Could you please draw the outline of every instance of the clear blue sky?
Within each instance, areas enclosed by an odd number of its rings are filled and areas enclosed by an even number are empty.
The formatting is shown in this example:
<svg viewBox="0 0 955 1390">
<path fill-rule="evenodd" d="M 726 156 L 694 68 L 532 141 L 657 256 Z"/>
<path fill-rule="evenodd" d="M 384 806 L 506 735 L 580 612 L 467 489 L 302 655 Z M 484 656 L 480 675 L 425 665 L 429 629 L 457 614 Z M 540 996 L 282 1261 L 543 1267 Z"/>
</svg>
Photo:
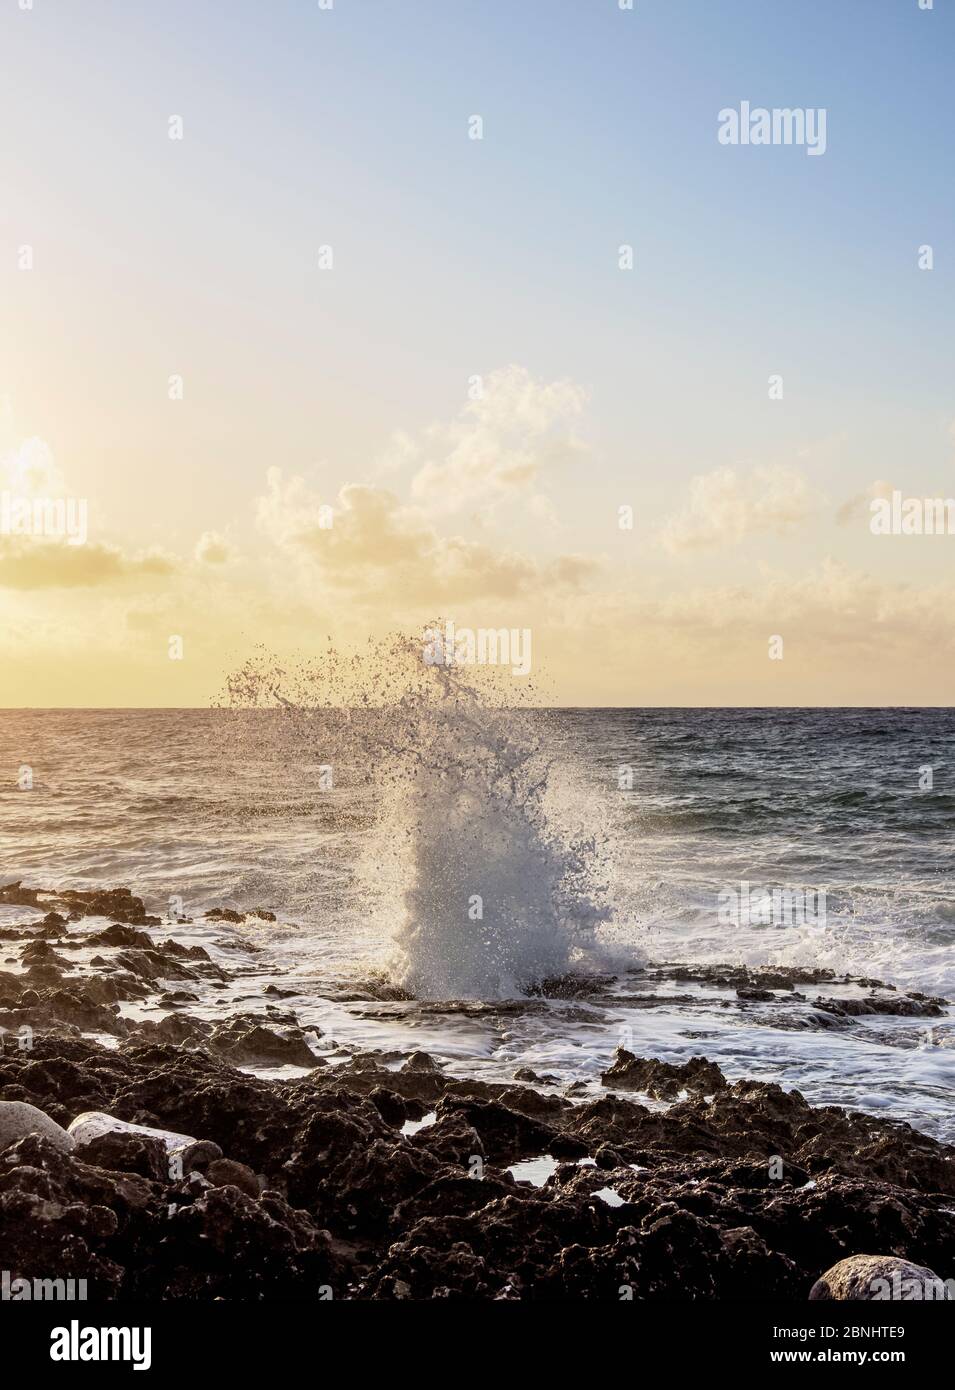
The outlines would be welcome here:
<svg viewBox="0 0 955 1390">
<path fill-rule="evenodd" d="M 923 13 L 913 0 L 641 0 L 630 13 L 607 0 L 344 0 L 327 13 L 310 0 L 42 0 L 25 16 L 10 1 L 0 19 L 6 74 L 0 99 L 15 197 L 4 213 L 6 243 L 29 239 L 17 202 L 47 206 L 71 249 L 69 271 L 108 293 L 122 270 L 150 269 L 140 308 L 161 323 L 184 280 L 217 312 L 241 277 L 251 316 L 267 335 L 277 315 L 287 317 L 290 346 L 336 380 L 328 408 L 352 411 L 373 384 L 367 434 L 352 418 L 354 460 L 367 456 L 380 415 L 411 426 L 459 395 L 461 376 L 515 360 L 587 383 L 603 395 L 600 418 L 616 445 L 624 432 L 657 434 L 681 393 L 705 403 L 705 426 L 685 420 L 687 469 L 736 421 L 751 377 L 765 378 L 769 358 L 808 401 L 822 433 L 847 409 L 873 408 L 903 394 L 909 409 L 935 409 L 952 381 L 955 5 L 945 0 Z M 717 110 L 745 99 L 766 105 L 827 107 L 828 153 L 812 160 L 801 150 L 731 149 L 716 144 Z M 315 336 L 295 323 L 294 303 L 311 298 L 310 261 L 320 242 L 334 244 L 340 277 L 322 305 L 328 332 Z M 184 114 L 187 136 L 177 166 L 163 137 L 168 112 Z M 623 281 L 614 262 L 619 243 L 634 244 L 638 273 Z M 919 277 L 913 252 L 923 241 L 936 244 L 936 271 Z M 469 114 L 485 117 L 483 144 L 465 140 Z M 628 408 L 639 379 L 649 379 L 638 422 Z M 292 353 L 283 374 L 296 390 Z"/>
<path fill-rule="evenodd" d="M 542 382 L 568 378 L 588 390 L 586 476 L 555 473 L 550 496 L 576 551 L 606 553 L 618 503 L 631 501 L 647 531 L 681 508 L 693 476 L 726 466 L 799 465 L 832 508 L 883 478 L 914 492 L 950 489 L 955 349 L 952 331 L 955 249 L 955 0 L 921 11 L 916 0 L 639 0 L 626 12 L 613 0 L 336 0 L 330 12 L 302 0 L 39 0 L 27 14 L 5 0 L 1 10 L 0 281 L 7 321 L 0 335 L 0 384 L 22 433 L 47 439 L 75 489 L 102 501 L 99 517 L 145 543 L 190 547 L 197 529 L 233 524 L 241 531 L 270 464 L 302 474 L 323 497 L 369 476 L 393 429 L 417 436 L 431 421 L 455 418 L 469 377 L 517 363 Z M 717 112 L 743 100 L 770 107 L 826 107 L 828 152 L 815 159 L 799 148 L 727 148 L 717 143 Z M 723 555 L 700 554 L 691 573 L 654 559 L 653 582 L 678 586 L 723 574 Z M 816 528 L 814 551 L 861 564 L 864 538 Z M 497 540 L 534 554 L 544 544 L 523 515 L 499 518 Z M 879 556 L 896 578 L 938 561 L 928 550 Z M 180 369 L 189 381 L 186 409 L 171 414 L 158 384 Z M 804 539 L 768 543 L 770 558 L 797 561 Z M 35 245 L 37 273 L 17 275 L 16 247 Z M 335 276 L 316 275 L 316 249 L 334 246 Z M 785 409 L 767 402 L 767 377 L 785 377 Z M 925 242 L 935 247 L 935 270 L 919 272 L 915 252 Z M 634 273 L 617 270 L 619 244 L 634 245 Z M 186 122 L 181 145 L 165 137 L 170 114 Z M 467 140 L 470 115 L 484 117 L 484 141 Z"/>
</svg>

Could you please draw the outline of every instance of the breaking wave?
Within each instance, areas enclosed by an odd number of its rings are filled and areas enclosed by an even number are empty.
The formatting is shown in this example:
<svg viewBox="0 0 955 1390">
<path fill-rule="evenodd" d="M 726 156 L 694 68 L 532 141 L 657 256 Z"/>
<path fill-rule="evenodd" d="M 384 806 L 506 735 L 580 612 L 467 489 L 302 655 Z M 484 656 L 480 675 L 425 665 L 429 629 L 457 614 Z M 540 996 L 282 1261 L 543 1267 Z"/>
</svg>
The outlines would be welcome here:
<svg viewBox="0 0 955 1390">
<path fill-rule="evenodd" d="M 420 641 L 399 637 L 370 645 L 360 657 L 335 653 L 290 668 L 261 653 L 229 680 L 226 704 L 233 709 L 272 708 L 281 715 L 255 727 L 280 743 L 284 762 L 311 779 L 323 779 L 332 797 L 359 783 L 373 787 L 378 820 L 370 829 L 360 874 L 376 887 L 395 944 L 390 973 L 401 987 L 419 999 L 496 999 L 523 995 L 549 979 L 600 961 L 596 931 L 610 917 L 602 871 L 606 850 L 598 834 L 570 832 L 561 812 L 553 765 L 525 708 L 504 704 L 515 692 L 488 669 L 467 669 L 425 664 Z"/>
</svg>

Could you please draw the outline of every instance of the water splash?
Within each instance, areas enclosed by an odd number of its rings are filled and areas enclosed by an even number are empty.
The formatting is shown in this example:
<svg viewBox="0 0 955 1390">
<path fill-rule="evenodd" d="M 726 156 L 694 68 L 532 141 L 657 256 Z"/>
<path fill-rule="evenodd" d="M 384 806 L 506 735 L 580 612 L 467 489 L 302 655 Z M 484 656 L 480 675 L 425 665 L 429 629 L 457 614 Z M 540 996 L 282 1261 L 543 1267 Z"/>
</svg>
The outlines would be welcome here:
<svg viewBox="0 0 955 1390">
<path fill-rule="evenodd" d="M 574 837 L 555 815 L 551 763 L 529 716 L 529 692 L 515 709 L 513 681 L 493 670 L 427 665 L 422 658 L 422 644 L 406 637 L 371 643 L 362 655 L 349 657 L 331 650 L 321 659 L 287 666 L 262 653 L 230 678 L 225 703 L 234 709 L 273 708 L 281 717 L 257 726 L 256 738 L 274 737 L 300 769 L 332 779 L 338 791 L 360 782 L 373 787 L 379 816 L 370 828 L 362 875 L 375 885 L 395 943 L 391 975 L 406 991 L 421 999 L 495 999 L 520 995 L 576 968 L 595 952 L 595 930 L 610 916 L 598 878 L 603 851 L 596 835 Z"/>
</svg>

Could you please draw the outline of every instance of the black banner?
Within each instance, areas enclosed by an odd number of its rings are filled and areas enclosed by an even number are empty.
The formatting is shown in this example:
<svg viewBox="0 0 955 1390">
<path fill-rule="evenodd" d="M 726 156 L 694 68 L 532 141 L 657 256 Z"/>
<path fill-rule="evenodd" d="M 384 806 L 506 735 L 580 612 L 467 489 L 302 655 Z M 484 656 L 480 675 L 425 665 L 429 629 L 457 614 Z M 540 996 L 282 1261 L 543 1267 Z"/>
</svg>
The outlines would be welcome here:
<svg viewBox="0 0 955 1390">
<path fill-rule="evenodd" d="M 535 1361 L 591 1352 L 602 1364 L 608 1352 L 608 1338 L 619 1338 L 617 1354 L 662 1357 L 676 1374 L 689 1368 L 729 1373 L 741 1367 L 769 1374 L 795 1366 L 839 1366 L 892 1371 L 928 1370 L 938 1365 L 953 1326 L 951 1308 L 921 1303 L 740 1304 L 554 1303 L 349 1302 L 332 1300 L 313 1304 L 5 1304 L 0 1309 L 3 1346 L 25 1370 L 64 1366 L 64 1376 L 80 1371 L 188 1375 L 234 1369 L 246 1374 L 294 1367 L 328 1370 L 327 1353 L 353 1358 L 364 1374 L 373 1360 L 394 1369 L 399 1360 L 406 1370 L 445 1336 L 469 1338 L 458 1343 L 472 1373 L 486 1354 L 489 1374 L 504 1375 L 498 1334 L 534 1348 Z M 491 1332 L 493 1341 L 473 1341 L 475 1330 Z"/>
</svg>

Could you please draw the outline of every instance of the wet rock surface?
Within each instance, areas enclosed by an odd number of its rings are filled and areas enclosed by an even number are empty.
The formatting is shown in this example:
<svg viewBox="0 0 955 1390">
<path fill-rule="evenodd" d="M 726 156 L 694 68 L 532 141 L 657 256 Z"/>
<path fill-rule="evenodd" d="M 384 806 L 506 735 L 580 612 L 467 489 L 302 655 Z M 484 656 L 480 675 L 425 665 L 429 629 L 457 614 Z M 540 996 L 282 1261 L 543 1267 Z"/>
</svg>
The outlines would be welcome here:
<svg viewBox="0 0 955 1390">
<path fill-rule="evenodd" d="M 905 1017 L 940 1017 L 943 1013 L 946 1000 L 917 994 L 913 995 L 897 995 L 873 996 L 863 999 L 844 1000 L 817 997 L 813 1002 L 815 1007 L 826 1012 L 846 1017 L 856 1017 L 875 1014 Z"/>
<path fill-rule="evenodd" d="M 617 1095 L 576 1107 L 557 1097 L 545 1115 L 530 1115 L 520 1087 L 491 1098 L 486 1085 L 423 1070 L 385 1072 L 397 1086 L 424 1076 L 443 1089 L 433 1121 L 409 1136 L 400 1133 L 407 1104 L 375 1068 L 342 1076 L 332 1067 L 284 1083 L 252 1077 L 202 1049 L 127 1041 L 112 1051 L 92 1041 L 43 1036 L 31 1052 L 0 1056 L 0 1097 L 22 1099 L 62 1123 L 92 1109 L 147 1127 L 200 1137 L 221 1149 L 220 1160 L 201 1154 L 178 1173 L 160 1140 L 132 1131 L 104 1134 L 66 1155 L 38 1135 L 25 1137 L 0 1151 L 0 1224 L 9 1266 L 21 1277 L 40 1277 L 51 1268 L 91 1280 L 102 1296 L 314 1298 L 323 1283 L 339 1298 L 618 1298 L 624 1284 L 639 1298 L 806 1298 L 822 1271 L 861 1251 L 883 1249 L 949 1278 L 955 1242 L 955 1151 L 903 1127 L 833 1108 L 817 1109 L 775 1086 L 745 1081 L 655 1112 Z M 514 1179 L 508 1166 L 543 1153 L 555 1155 L 557 1172 L 539 1189 Z M 371 1095 L 350 1089 L 358 1076 L 379 1080 Z M 598 1193 L 608 1188 L 621 1200 L 613 1207 Z"/>
<path fill-rule="evenodd" d="M 124 889 L 108 895 L 110 924 L 91 932 L 83 922 L 105 895 L 45 894 L 16 884 L 0 891 L 0 899 L 38 912 L 8 938 L 15 965 L 0 974 L 0 1023 L 11 1031 L 0 1051 L 0 1103 L 42 1112 L 49 1133 L 0 1126 L 0 1237 L 11 1278 L 87 1278 L 90 1298 L 619 1300 L 624 1286 L 637 1299 L 797 1299 L 828 1297 L 851 1297 L 839 1263 L 879 1250 L 947 1280 L 955 1275 L 955 1150 L 901 1124 L 833 1106 L 811 1106 L 800 1093 L 752 1079 L 731 1083 L 705 1055 L 678 1065 L 621 1051 L 603 1074 L 603 1095 L 570 1086 L 558 1094 L 549 1077 L 521 1068 L 510 1083 L 453 1075 L 429 1052 L 327 1051 L 319 1058 L 278 991 L 253 987 L 258 1009 L 206 1017 L 192 1013 L 190 978 L 214 986 L 230 976 L 201 949 L 158 938 L 140 902 Z M 828 971 L 758 971 L 713 966 L 710 976 L 734 1007 L 752 1007 L 751 990 L 796 997 L 810 984 L 831 991 L 840 983 Z M 586 1018 L 608 984 L 598 978 L 590 990 L 560 982 L 550 995 Z M 55 1138 L 88 1111 L 140 1128 L 89 1128 L 71 1151 Z M 549 1002 L 430 1005 L 486 1018 Z M 514 1176 L 511 1166 L 547 1155 L 539 1187 Z M 696 982 L 707 971 L 666 966 L 666 979 Z M 288 1070 L 279 1080 L 250 1074 L 247 1065 Z M 866 980 L 881 1004 L 893 992 Z"/>
<path fill-rule="evenodd" d="M 294 1025 L 277 1028 L 268 1026 L 253 1016 L 240 1015 L 232 1018 L 225 1024 L 213 1030 L 208 1036 L 207 1045 L 220 1055 L 237 1064 L 314 1066 L 317 1059 L 300 1028 Z"/>
<path fill-rule="evenodd" d="M 25 888 L 20 880 L 0 887 L 0 903 L 20 906 L 45 907 L 48 913 L 64 914 L 66 919 L 74 920 L 86 916 L 103 916 L 111 918 L 116 922 L 134 925 L 159 925 L 161 919 L 146 914 L 143 901 L 126 888 L 102 889 L 87 891 L 66 890 L 60 891 Z"/>
<path fill-rule="evenodd" d="M 617 1089 L 641 1091 L 660 1099 L 673 1099 L 685 1091 L 703 1094 L 713 1093 L 726 1087 L 727 1082 L 718 1066 L 703 1057 L 693 1057 L 683 1064 L 676 1065 L 653 1059 L 638 1058 L 625 1049 L 618 1049 L 612 1066 L 601 1075 L 603 1085 Z"/>
</svg>

